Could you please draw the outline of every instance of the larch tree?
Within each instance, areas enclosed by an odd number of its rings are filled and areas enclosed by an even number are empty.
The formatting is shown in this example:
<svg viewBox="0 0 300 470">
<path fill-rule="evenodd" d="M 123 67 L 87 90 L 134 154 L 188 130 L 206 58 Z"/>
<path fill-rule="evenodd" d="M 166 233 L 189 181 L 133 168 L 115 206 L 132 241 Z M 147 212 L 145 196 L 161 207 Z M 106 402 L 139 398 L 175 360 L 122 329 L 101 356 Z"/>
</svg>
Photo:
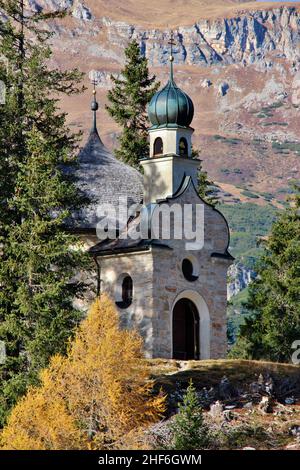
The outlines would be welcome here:
<svg viewBox="0 0 300 470">
<path fill-rule="evenodd" d="M 81 315 L 73 306 L 74 296 L 81 296 L 84 286 L 75 280 L 75 271 L 86 268 L 87 262 L 82 250 L 73 248 L 80 242 L 64 229 L 64 222 L 71 212 L 86 202 L 77 189 L 72 176 L 72 169 L 76 163 L 76 149 L 79 136 L 70 132 L 66 124 L 66 114 L 59 110 L 59 94 L 71 94 L 82 92 L 81 79 L 83 75 L 76 70 L 64 71 L 49 68 L 51 53 L 48 43 L 50 35 L 47 21 L 62 17 L 62 12 L 38 13 L 25 9 L 23 0 L 0 0 L 0 10 L 3 14 L 0 24 L 0 80 L 6 85 L 6 102 L 0 106 L 0 237 L 1 251 L 0 274 L 0 340 L 4 342 L 7 356 L 5 363 L 0 365 L 0 424 L 4 422 L 9 411 L 30 384 L 36 383 L 40 368 L 45 367 L 53 354 L 66 352 L 66 343 Z"/>
<path fill-rule="evenodd" d="M 112 75 L 113 87 L 108 93 L 108 97 L 110 104 L 105 107 L 117 124 L 121 125 L 122 131 L 119 137 L 119 148 L 115 152 L 117 157 L 124 162 L 139 168 L 139 159 L 148 155 L 149 151 L 148 134 L 147 129 L 148 125 L 147 116 L 147 105 L 158 88 L 160 83 L 155 82 L 156 76 L 149 77 L 147 58 L 142 55 L 139 45 L 136 40 L 131 40 L 125 50 L 125 66 L 121 73 L 119 78 Z"/>
<path fill-rule="evenodd" d="M 160 419 L 165 410 L 165 397 L 160 394 L 153 394 L 153 384 L 149 378 L 149 371 L 142 357 L 142 338 L 134 331 L 122 330 L 119 325 L 119 317 L 111 300 L 104 293 L 93 305 L 86 319 L 82 321 L 70 346 L 66 357 L 57 354 L 51 361 L 50 366 L 41 372 L 41 386 L 30 388 L 27 394 L 14 408 L 2 433 L 1 440 L 1 449 L 110 449 L 127 448 L 132 437 L 150 424 Z"/>
</svg>

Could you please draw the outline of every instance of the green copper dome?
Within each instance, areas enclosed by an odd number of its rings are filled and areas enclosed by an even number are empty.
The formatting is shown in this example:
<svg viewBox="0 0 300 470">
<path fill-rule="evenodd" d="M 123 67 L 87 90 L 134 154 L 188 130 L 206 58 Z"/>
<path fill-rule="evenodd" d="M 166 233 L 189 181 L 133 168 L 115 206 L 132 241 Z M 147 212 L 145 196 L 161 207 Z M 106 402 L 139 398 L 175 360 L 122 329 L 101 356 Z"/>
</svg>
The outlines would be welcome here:
<svg viewBox="0 0 300 470">
<path fill-rule="evenodd" d="M 155 94 L 152 98 L 149 104 L 148 109 L 149 120 L 154 128 L 159 127 L 188 127 L 192 121 L 194 113 L 194 107 L 191 98 L 176 85 L 173 78 L 173 65 L 171 60 L 171 71 L 170 78 L 166 86 Z"/>
</svg>

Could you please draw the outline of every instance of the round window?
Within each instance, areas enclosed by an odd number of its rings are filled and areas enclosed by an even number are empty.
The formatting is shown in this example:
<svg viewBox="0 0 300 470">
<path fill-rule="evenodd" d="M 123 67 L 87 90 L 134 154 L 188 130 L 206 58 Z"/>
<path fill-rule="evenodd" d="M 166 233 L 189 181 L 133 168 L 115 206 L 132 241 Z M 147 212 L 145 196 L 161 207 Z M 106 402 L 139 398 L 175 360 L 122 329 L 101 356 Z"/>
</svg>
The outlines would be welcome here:
<svg viewBox="0 0 300 470">
<path fill-rule="evenodd" d="M 187 280 L 191 282 L 192 282 L 198 279 L 199 276 L 195 272 L 193 264 L 191 260 L 186 258 L 182 261 L 182 271 L 185 278 Z"/>
</svg>

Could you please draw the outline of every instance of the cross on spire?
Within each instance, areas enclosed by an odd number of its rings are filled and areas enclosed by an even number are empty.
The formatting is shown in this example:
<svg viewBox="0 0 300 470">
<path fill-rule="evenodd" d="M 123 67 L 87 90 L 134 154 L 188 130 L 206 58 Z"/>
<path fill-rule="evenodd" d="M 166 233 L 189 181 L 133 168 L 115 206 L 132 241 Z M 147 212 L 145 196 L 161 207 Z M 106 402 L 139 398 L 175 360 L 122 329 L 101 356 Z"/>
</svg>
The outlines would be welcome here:
<svg viewBox="0 0 300 470">
<path fill-rule="evenodd" d="M 168 43 L 170 46 L 170 58 L 173 57 L 173 46 L 177 44 L 175 43 L 174 38 L 174 33 L 172 29 L 170 32 L 170 39 Z"/>
<path fill-rule="evenodd" d="M 93 96 L 93 100 L 91 104 L 91 109 L 93 113 L 93 121 L 92 132 L 97 132 L 97 126 L 96 117 L 96 113 L 99 107 L 98 103 L 96 99 L 96 90 L 97 80 L 95 74 L 92 72 L 90 75 L 91 81 L 92 86 L 93 84 L 93 92 L 92 90 Z"/>
<path fill-rule="evenodd" d="M 170 46 L 170 59 L 169 57 L 170 63 L 170 78 L 172 82 L 173 80 L 173 63 L 174 59 L 173 52 L 173 46 L 177 45 L 176 44 L 174 38 L 174 33 L 172 29 L 170 32 L 170 39 L 168 43 Z"/>
</svg>

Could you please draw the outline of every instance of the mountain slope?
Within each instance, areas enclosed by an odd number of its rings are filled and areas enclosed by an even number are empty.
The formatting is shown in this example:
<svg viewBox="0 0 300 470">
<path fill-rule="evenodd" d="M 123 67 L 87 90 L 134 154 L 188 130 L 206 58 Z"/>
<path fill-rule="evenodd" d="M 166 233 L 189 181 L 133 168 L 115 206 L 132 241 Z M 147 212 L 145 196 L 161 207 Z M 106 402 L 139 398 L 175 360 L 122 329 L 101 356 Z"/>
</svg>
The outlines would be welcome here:
<svg viewBox="0 0 300 470">
<path fill-rule="evenodd" d="M 151 2 L 143 0 L 127 0 L 126 2 L 118 0 L 83 0 L 26 0 L 31 4 L 45 6 L 51 8 L 54 6 L 64 7 L 69 6 L 78 11 L 82 10 L 82 6 L 91 12 L 91 17 L 96 19 L 107 17 L 115 21 L 121 21 L 146 27 L 157 28 L 166 28 L 184 26 L 192 24 L 200 19 L 211 19 L 229 17 L 237 15 L 250 10 L 263 9 L 270 9 L 274 8 L 274 3 L 269 1 L 263 2 L 239 0 L 187 0 L 183 2 L 182 0 L 152 0 Z M 279 1 L 276 6 L 285 5 L 295 6 L 294 2 Z"/>
</svg>

